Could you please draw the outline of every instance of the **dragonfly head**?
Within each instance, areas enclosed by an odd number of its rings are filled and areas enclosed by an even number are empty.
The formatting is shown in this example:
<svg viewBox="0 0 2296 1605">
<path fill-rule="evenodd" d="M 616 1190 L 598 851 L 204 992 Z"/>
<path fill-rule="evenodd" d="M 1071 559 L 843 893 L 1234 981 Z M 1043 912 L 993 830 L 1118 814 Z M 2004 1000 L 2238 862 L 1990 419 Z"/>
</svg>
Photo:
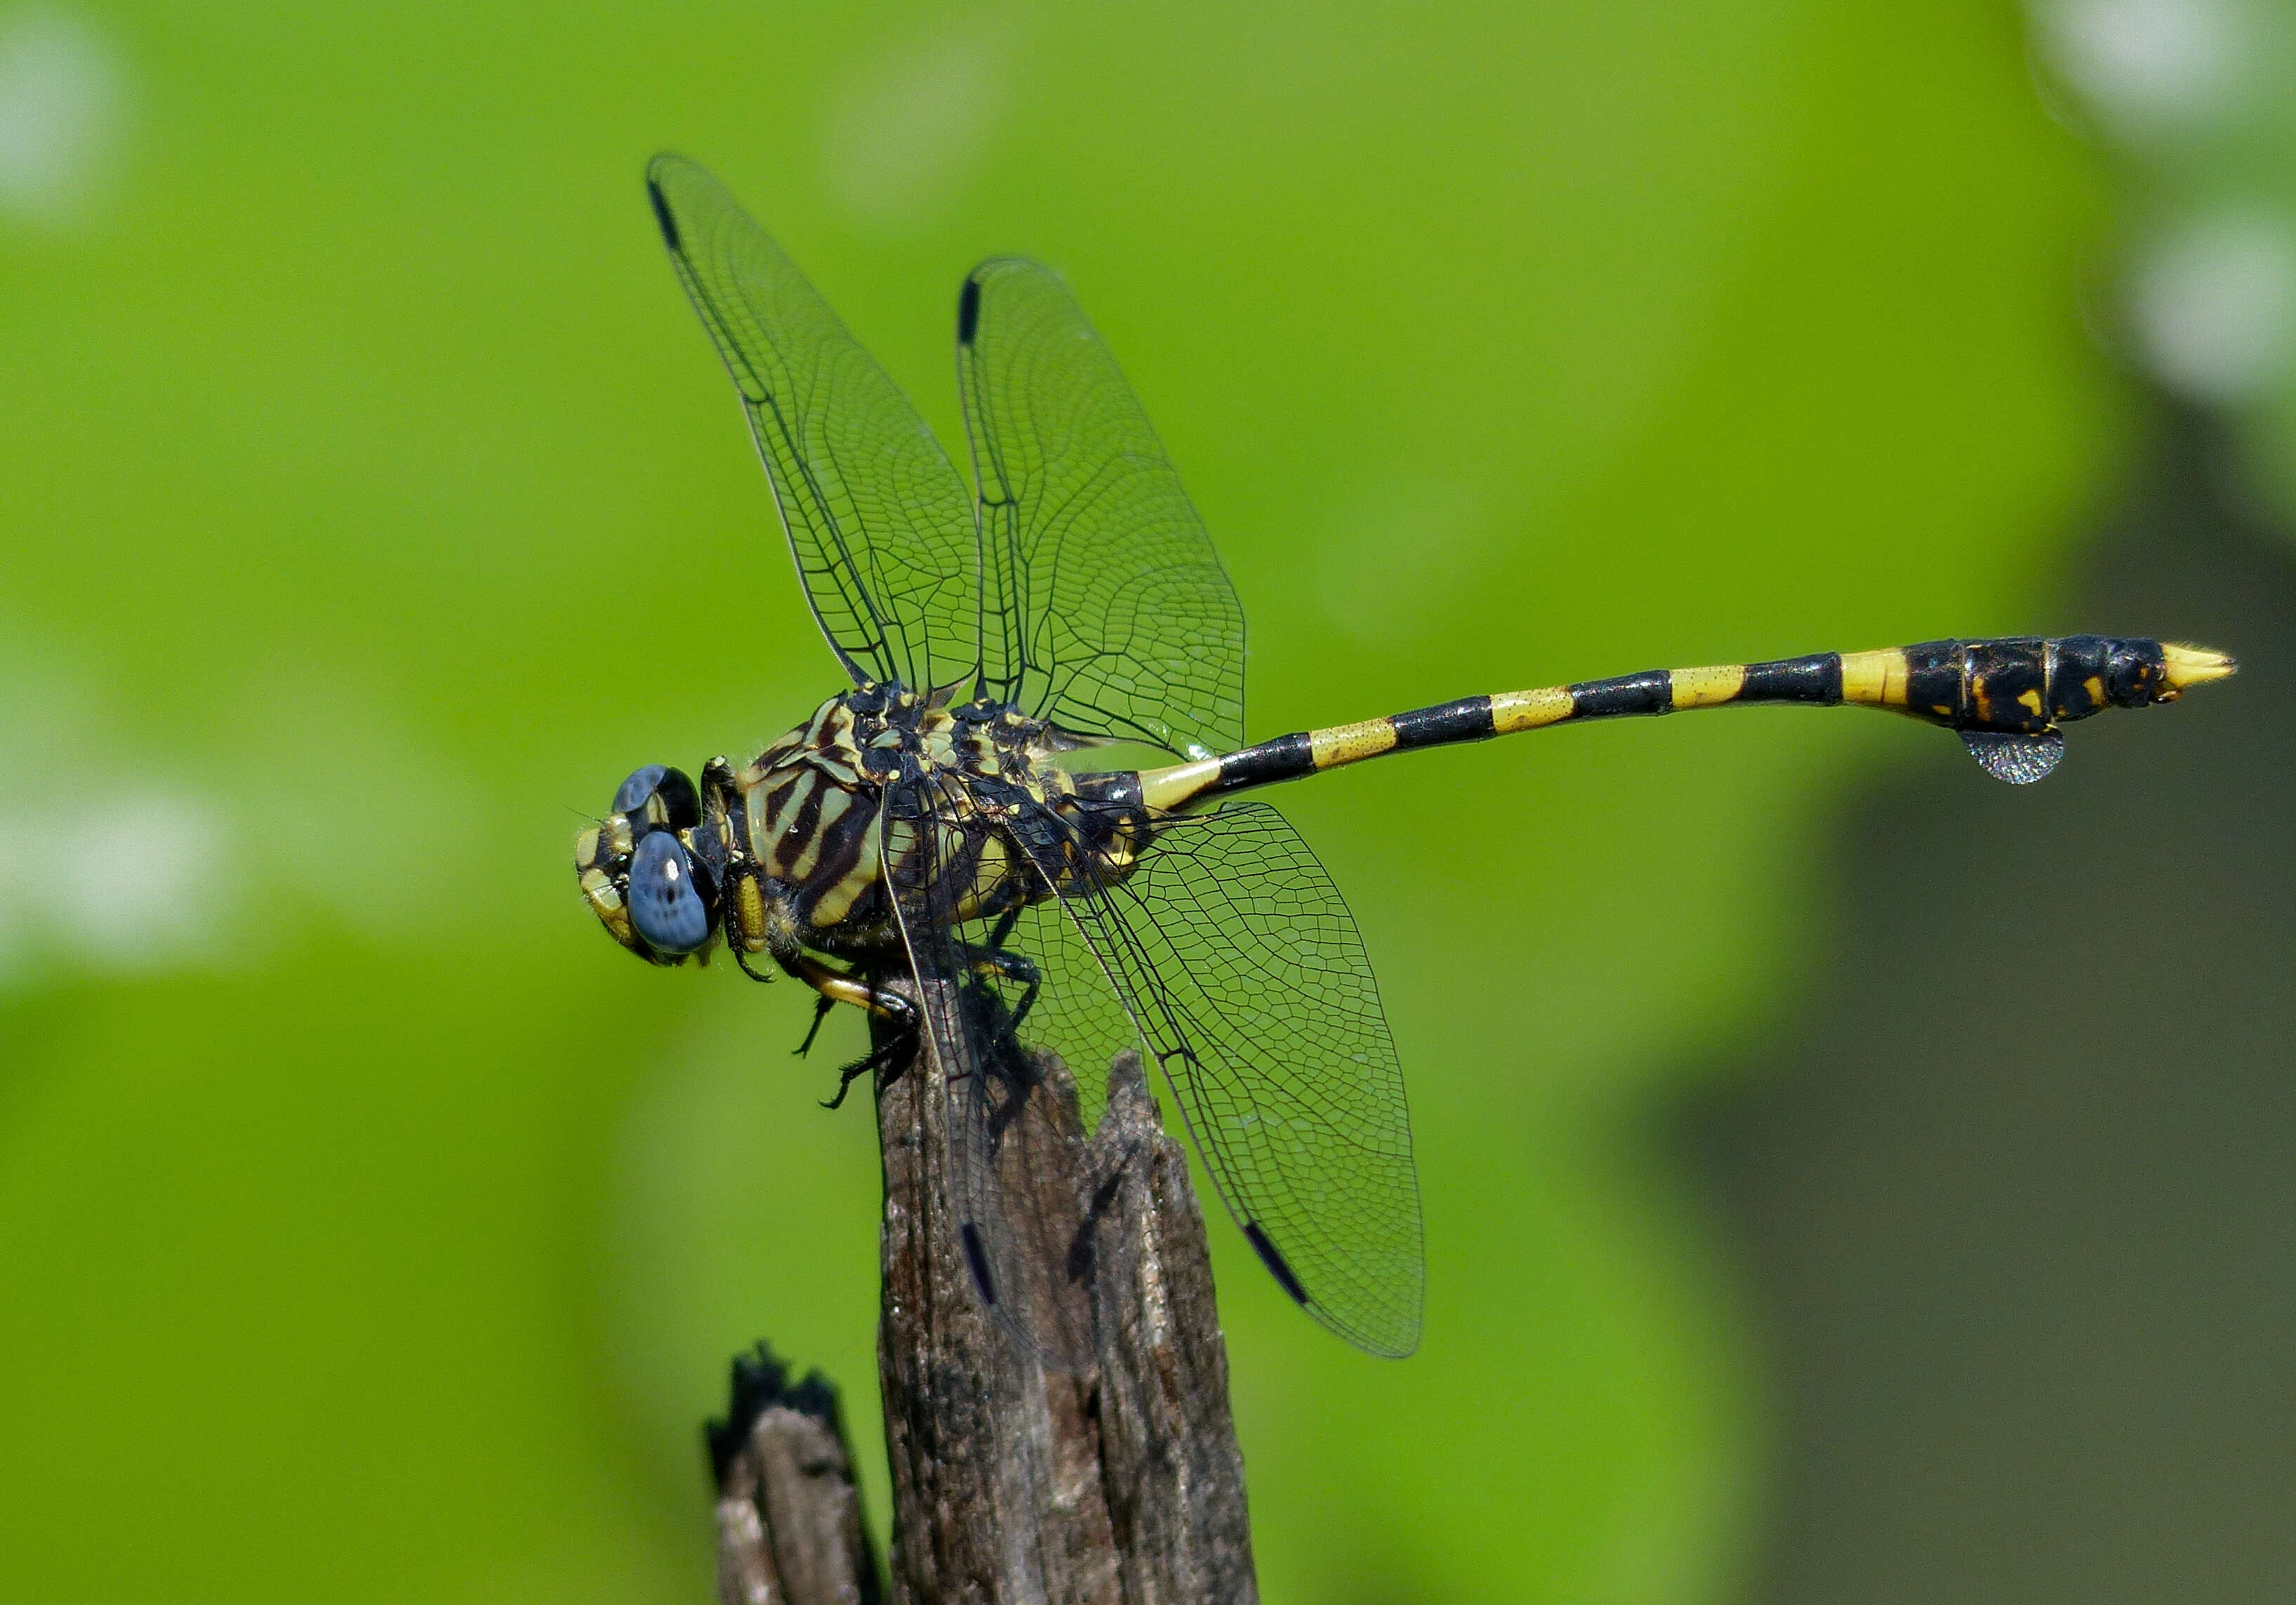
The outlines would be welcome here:
<svg viewBox="0 0 2296 1605">
<path fill-rule="evenodd" d="M 614 940 L 654 965 L 675 965 L 698 956 L 704 961 L 720 925 L 718 876 L 694 837 L 702 816 L 693 782 L 679 770 L 657 764 L 642 767 L 621 784 L 607 818 L 578 834 L 575 858 L 578 880 L 585 899 Z"/>
</svg>

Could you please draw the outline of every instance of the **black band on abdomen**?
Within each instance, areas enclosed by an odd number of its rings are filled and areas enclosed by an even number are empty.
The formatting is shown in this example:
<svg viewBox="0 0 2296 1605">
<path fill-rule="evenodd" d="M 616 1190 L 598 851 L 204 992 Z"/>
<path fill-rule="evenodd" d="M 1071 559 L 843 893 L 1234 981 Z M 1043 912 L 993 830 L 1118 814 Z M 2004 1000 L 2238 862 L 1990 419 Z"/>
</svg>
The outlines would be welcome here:
<svg viewBox="0 0 2296 1605">
<path fill-rule="evenodd" d="M 1671 676 L 1669 671 L 1656 670 L 1615 678 L 1573 684 L 1567 687 L 1571 702 L 1570 718 L 1582 719 L 1658 714 L 1670 712 L 1673 706 Z"/>
<path fill-rule="evenodd" d="M 1746 665 L 1738 702 L 1835 705 L 1841 704 L 1842 693 L 1841 661 L 1839 653 L 1828 653 Z"/>
<path fill-rule="evenodd" d="M 1389 720 L 1395 731 L 1397 748 L 1406 749 L 1488 738 L 1496 734 L 1489 696 L 1481 696 L 1400 713 Z"/>
<path fill-rule="evenodd" d="M 1227 755 L 1221 760 L 1218 790 L 1226 791 L 1300 777 L 1316 770 L 1309 737 L 1304 732 L 1294 732 Z"/>
<path fill-rule="evenodd" d="M 1921 643 L 1904 648 L 1907 680 L 1903 706 L 1910 713 L 1947 722 L 1957 721 L 1964 712 L 1966 701 L 1964 678 L 1966 661 L 1962 643 L 1956 639 Z"/>
</svg>

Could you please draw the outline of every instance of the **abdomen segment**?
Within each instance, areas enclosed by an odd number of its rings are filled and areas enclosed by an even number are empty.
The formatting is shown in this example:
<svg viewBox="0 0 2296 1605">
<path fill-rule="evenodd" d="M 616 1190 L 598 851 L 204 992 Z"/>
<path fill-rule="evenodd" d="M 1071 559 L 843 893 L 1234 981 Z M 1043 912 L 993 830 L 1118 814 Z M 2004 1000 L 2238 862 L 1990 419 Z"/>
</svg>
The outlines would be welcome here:
<svg viewBox="0 0 2296 1605">
<path fill-rule="evenodd" d="M 1885 709 L 1959 731 L 1988 770 L 2008 780 L 2037 779 L 2053 765 L 2062 744 L 2056 727 L 2115 707 L 2137 707 L 2175 700 L 2185 688 L 2233 673 L 2233 660 L 2220 653 L 2146 639 L 2078 636 L 1936 641 L 1863 653 L 1828 653 L 1759 663 L 1653 671 L 1564 686 L 1478 696 L 1357 723 L 1286 735 L 1224 756 L 1143 773 L 1141 794 L 1149 806 L 1166 809 L 1402 751 L 1473 740 L 1582 720 L 1757 704 L 1851 704 Z"/>
</svg>

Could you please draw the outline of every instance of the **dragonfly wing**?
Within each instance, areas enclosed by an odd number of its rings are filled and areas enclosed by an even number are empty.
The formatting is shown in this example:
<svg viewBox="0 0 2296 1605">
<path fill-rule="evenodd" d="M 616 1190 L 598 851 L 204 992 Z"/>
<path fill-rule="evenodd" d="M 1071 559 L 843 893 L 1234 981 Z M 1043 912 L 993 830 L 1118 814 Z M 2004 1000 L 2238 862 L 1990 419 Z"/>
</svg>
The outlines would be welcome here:
<svg viewBox="0 0 2296 1605">
<path fill-rule="evenodd" d="M 972 676 L 979 658 L 979 551 L 974 518 L 962 478 L 908 401 L 767 234 L 707 170 L 683 157 L 663 154 L 649 165 L 648 187 L 672 262 L 741 394 L 810 605 L 824 632 L 853 678 L 931 689 Z"/>
<path fill-rule="evenodd" d="M 1040 263 L 1002 258 L 976 268 L 961 291 L 958 350 L 960 388 L 979 490 L 984 588 L 983 668 L 988 691 L 1070 732 L 1153 745 L 1183 755 L 1191 743 L 1224 752 L 1242 745 L 1242 612 L 1207 533 L 1128 382 L 1062 281 Z"/>
<path fill-rule="evenodd" d="M 1425 1275 L 1420 1206 L 1402 1074 L 1362 942 L 1339 891 L 1296 830 L 1267 803 L 1234 802 L 1213 812 L 1163 821 L 1130 877 L 1110 885 L 1088 871 L 1081 841 L 1048 839 L 1070 827 L 1046 809 L 1016 835 L 1054 886 L 1066 920 L 1124 1004 L 1123 1025 L 1088 1013 L 1091 988 L 1070 987 L 1087 1008 L 1054 1023 L 1077 1042 L 1073 1062 L 1104 1064 L 1109 1043 L 1128 1025 L 1160 1064 L 1217 1190 L 1271 1273 L 1316 1320 L 1372 1354 L 1401 1357 L 1417 1346 Z M 1031 931 L 1016 935 L 1021 945 L 1054 939 Z"/>
<path fill-rule="evenodd" d="M 918 1068 L 931 1074 L 940 1099 L 949 1196 L 955 1211 L 956 1239 L 976 1295 L 1017 1342 L 1057 1370 L 1081 1370 L 1093 1361 L 1090 1293 L 1078 1248 L 1085 1228 L 1079 1183 L 1081 1136 L 1075 1100 L 1059 1075 L 1013 1027 L 1033 1001 L 1034 972 L 1009 963 L 1002 969 L 977 942 L 980 922 L 960 927 L 957 907 L 982 852 L 1000 850 L 988 826 L 963 825 L 947 786 L 929 778 L 893 791 L 881 816 L 882 858 L 918 991 L 925 1040 Z"/>
</svg>

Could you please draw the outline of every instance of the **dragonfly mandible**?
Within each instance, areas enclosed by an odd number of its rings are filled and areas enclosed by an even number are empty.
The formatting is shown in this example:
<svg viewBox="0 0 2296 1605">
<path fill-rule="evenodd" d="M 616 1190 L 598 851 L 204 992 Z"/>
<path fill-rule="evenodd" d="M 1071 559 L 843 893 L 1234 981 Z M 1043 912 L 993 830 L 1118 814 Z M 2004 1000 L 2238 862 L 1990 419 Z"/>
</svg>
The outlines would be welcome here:
<svg viewBox="0 0 2296 1605">
<path fill-rule="evenodd" d="M 1017 1222 L 1001 1181 L 996 1074 L 1013 1040 L 1059 1055 L 1085 1088 L 1127 1047 L 1157 1064 L 1222 1202 L 1281 1288 L 1317 1321 L 1372 1354 L 1406 1355 L 1418 1345 L 1424 1272 L 1421 1213 L 1402 1073 L 1363 943 L 1337 886 L 1275 808 L 1235 794 L 1390 753 L 1598 719 L 1757 704 L 1874 706 L 1955 730 L 1989 775 L 2017 784 L 2041 779 L 2062 755 L 2062 726 L 2106 710 L 2163 703 L 2234 669 L 2225 654 L 2136 638 L 1988 638 L 1638 674 L 1489 696 L 1244 745 L 1242 612 L 1206 531 L 1117 364 L 1057 276 L 1031 260 L 990 259 L 963 281 L 955 333 L 971 488 L 909 403 L 767 234 L 701 166 L 665 154 L 649 168 L 649 195 L 674 268 L 739 391 L 812 612 L 851 685 L 747 762 L 638 769 L 576 845 L 580 889 L 615 941 L 656 965 L 702 961 L 722 942 L 743 966 L 759 956 L 819 992 L 819 1017 L 843 1002 L 890 1020 L 901 1053 L 917 1046 L 943 1092 L 965 1254 L 976 1292 L 1022 1339 L 1050 1346 L 1013 1291 Z M 1074 755 L 1110 743 L 1144 744 L 1174 761 L 1139 770 L 1092 770 Z M 883 984 L 906 972 L 917 1001 Z M 891 1062 L 882 1048 L 847 1074 Z"/>
</svg>

